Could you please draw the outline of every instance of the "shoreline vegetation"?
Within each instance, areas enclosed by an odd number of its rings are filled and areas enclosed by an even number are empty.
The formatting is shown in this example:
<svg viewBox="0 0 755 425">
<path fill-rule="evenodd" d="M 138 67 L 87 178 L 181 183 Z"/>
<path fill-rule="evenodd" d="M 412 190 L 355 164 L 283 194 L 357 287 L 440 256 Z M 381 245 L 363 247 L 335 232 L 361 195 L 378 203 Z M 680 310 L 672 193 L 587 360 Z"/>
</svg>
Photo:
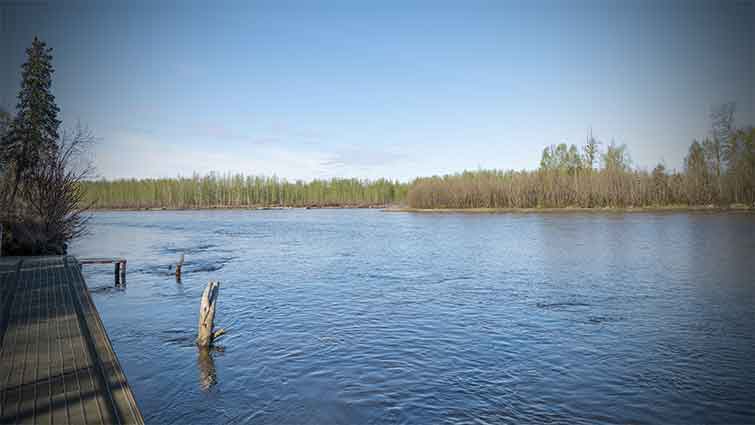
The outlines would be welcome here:
<svg viewBox="0 0 755 425">
<path fill-rule="evenodd" d="M 132 179 L 88 181 L 83 186 L 94 209 L 136 209 L 151 208 L 182 209 L 245 208 L 307 207 L 312 208 L 337 207 L 378 207 L 400 203 L 407 197 L 408 184 L 386 179 L 370 180 L 335 178 L 327 180 L 298 181 L 292 182 L 274 177 L 211 173 L 203 176 L 195 174 L 191 177 L 152 179 Z"/>
<path fill-rule="evenodd" d="M 562 207 L 550 208 L 546 207 L 534 208 L 415 208 L 399 205 L 348 205 L 304 207 L 298 206 L 246 206 L 242 207 L 230 206 L 224 206 L 185 208 L 155 207 L 131 208 L 93 208 L 92 212 L 157 212 L 164 211 L 168 212 L 185 211 L 231 211 L 235 210 L 246 211 L 267 211 L 341 209 L 375 209 L 390 213 L 441 213 L 497 214 L 562 213 L 625 213 L 702 212 L 718 213 L 727 212 L 741 212 L 748 213 L 755 212 L 755 206 L 750 206 L 743 204 L 733 204 L 729 205 L 700 205 L 696 206 L 682 205 L 651 206 L 639 207 Z"/>
<path fill-rule="evenodd" d="M 108 207 L 98 208 L 93 208 L 90 210 L 94 212 L 113 211 L 200 211 L 227 210 L 261 211 L 278 210 L 304 210 L 327 209 L 369 209 L 392 210 L 402 208 L 394 205 L 347 205 L 309 206 L 222 206 L 198 207 L 134 207 L 112 208 Z"/>
<path fill-rule="evenodd" d="M 712 213 L 731 212 L 755 212 L 755 206 L 749 206 L 742 204 L 734 204 L 727 206 L 719 206 L 715 205 L 701 206 L 676 205 L 660 206 L 632 207 L 609 207 L 595 208 L 573 207 L 541 208 L 436 208 L 428 209 L 404 207 L 389 207 L 382 210 L 387 212 L 424 213 L 432 214 L 437 213 L 492 214 L 522 214 L 555 213 L 653 213 L 676 212 L 682 213 L 695 212 L 708 212 Z"/>
<path fill-rule="evenodd" d="M 711 114 L 712 124 L 711 137 L 691 143 L 682 171 L 668 170 L 662 162 L 650 170 L 634 168 L 626 145 L 608 144 L 602 149 L 603 143 L 589 135 L 584 146 L 550 145 L 543 150 L 539 169 L 518 171 L 497 169 L 468 171 L 441 176 L 419 177 L 407 183 L 387 179 L 369 180 L 335 178 L 329 180 L 293 181 L 272 177 L 212 173 L 202 176 L 153 179 L 129 179 L 86 181 L 82 183 L 87 202 L 95 209 L 125 209 L 306 208 L 378 208 L 401 206 L 400 211 L 532 211 L 543 212 L 551 210 L 617 211 L 670 210 L 747 210 L 755 208 L 755 128 L 736 129 L 733 125 L 734 104 L 725 104 Z"/>
</svg>

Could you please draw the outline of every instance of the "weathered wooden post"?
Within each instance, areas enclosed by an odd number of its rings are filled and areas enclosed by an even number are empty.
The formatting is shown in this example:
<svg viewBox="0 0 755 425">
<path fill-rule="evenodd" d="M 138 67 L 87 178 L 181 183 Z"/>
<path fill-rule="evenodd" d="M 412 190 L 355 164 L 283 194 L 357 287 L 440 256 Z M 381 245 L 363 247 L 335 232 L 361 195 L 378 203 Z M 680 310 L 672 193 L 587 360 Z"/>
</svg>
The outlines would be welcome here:
<svg viewBox="0 0 755 425">
<path fill-rule="evenodd" d="M 115 284 L 117 287 L 120 283 L 120 262 L 116 261 L 114 264 L 114 274 Z"/>
<path fill-rule="evenodd" d="M 203 292 L 200 307 L 198 336 L 195 343 L 201 347 L 208 347 L 213 344 L 213 340 L 226 332 L 222 329 L 213 332 L 217 298 L 219 291 L 219 282 L 210 281 Z"/>
<path fill-rule="evenodd" d="M 181 274 L 182 268 L 184 261 L 184 254 L 181 254 L 179 262 L 176 265 L 175 275 L 177 282 L 181 282 Z"/>
<path fill-rule="evenodd" d="M 125 285 L 126 281 L 126 274 L 127 260 L 123 258 L 120 273 L 121 271 L 121 284 L 124 285 Z"/>
</svg>

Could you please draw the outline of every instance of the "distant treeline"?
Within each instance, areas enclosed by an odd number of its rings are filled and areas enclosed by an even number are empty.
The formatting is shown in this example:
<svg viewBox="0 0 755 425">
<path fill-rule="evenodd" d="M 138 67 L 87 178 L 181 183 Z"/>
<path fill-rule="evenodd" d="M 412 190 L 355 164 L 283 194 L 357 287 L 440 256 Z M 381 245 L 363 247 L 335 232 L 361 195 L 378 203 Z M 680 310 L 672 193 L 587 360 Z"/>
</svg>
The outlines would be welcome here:
<svg viewBox="0 0 755 425">
<path fill-rule="evenodd" d="M 726 104 L 712 114 L 713 126 L 710 137 L 701 142 L 693 141 L 684 162 L 684 170 L 669 172 L 663 164 L 658 164 L 652 171 L 633 169 L 626 145 L 607 144 L 605 151 L 600 149 L 600 142 L 590 135 L 582 149 L 564 144 L 548 147 L 543 151 L 540 169 L 533 171 L 514 171 L 492 170 L 468 171 L 458 174 L 416 179 L 411 185 L 407 198 L 410 207 L 423 209 L 444 208 L 556 208 L 569 207 L 598 208 L 645 207 L 682 205 L 687 206 L 745 204 L 752 207 L 755 200 L 755 132 L 754 128 L 734 129 L 732 125 L 734 108 L 732 104 Z"/>
<path fill-rule="evenodd" d="M 406 198 L 408 184 L 384 179 L 372 180 L 346 179 L 315 180 L 308 182 L 298 181 L 292 182 L 275 177 L 247 176 L 240 174 L 211 174 L 203 176 L 153 179 L 128 179 L 91 181 L 84 183 L 88 199 L 98 208 L 238 208 L 260 206 L 322 207 L 335 206 L 353 206 L 357 207 L 380 206 L 398 203 Z"/>
<path fill-rule="evenodd" d="M 268 206 L 322 207 L 333 206 L 377 206 L 401 204 L 423 209 L 448 208 L 603 208 L 685 206 L 745 204 L 752 207 L 755 202 L 755 131 L 752 127 L 737 129 L 733 127 L 734 104 L 725 104 L 713 112 L 711 136 L 701 142 L 693 141 L 685 158 L 683 171 L 670 171 L 661 163 L 651 170 L 633 169 L 627 146 L 613 143 L 604 145 L 590 134 L 583 147 L 563 144 L 549 146 L 544 149 L 539 169 L 531 171 L 479 170 L 450 175 L 419 178 L 409 183 L 381 179 L 375 180 L 339 179 L 289 182 L 275 177 L 212 174 L 187 178 L 143 179 L 85 182 L 87 197 L 97 208 L 202 208 Z"/>
</svg>

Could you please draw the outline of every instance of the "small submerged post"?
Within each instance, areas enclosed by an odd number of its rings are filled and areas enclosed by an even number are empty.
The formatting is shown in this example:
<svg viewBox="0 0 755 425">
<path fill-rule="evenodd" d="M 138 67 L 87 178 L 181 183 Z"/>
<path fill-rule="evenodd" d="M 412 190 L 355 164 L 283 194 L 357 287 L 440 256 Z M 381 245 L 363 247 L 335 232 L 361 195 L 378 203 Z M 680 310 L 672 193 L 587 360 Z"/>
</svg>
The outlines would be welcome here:
<svg viewBox="0 0 755 425">
<path fill-rule="evenodd" d="M 181 254 L 179 261 L 176 265 L 175 275 L 177 283 L 181 281 L 181 274 L 182 268 L 184 261 L 184 254 Z"/>
<path fill-rule="evenodd" d="M 213 331 L 217 299 L 219 291 L 219 282 L 210 281 L 203 292 L 200 307 L 198 336 L 195 343 L 201 347 L 208 347 L 212 345 L 213 341 L 221 335 L 225 333 L 224 329 Z"/>
</svg>

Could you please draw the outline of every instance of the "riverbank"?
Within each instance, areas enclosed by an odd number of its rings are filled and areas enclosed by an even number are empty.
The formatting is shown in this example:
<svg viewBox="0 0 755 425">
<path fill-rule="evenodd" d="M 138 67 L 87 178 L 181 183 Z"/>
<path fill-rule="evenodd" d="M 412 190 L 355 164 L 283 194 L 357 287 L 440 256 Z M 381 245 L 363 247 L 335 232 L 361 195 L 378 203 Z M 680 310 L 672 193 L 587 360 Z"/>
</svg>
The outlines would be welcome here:
<svg viewBox="0 0 755 425">
<path fill-rule="evenodd" d="M 666 206 L 640 207 L 609 207 L 593 208 L 573 207 L 551 208 L 440 208 L 430 209 L 403 207 L 389 207 L 384 209 L 385 212 L 422 213 L 455 213 L 486 214 L 509 213 L 568 213 L 572 212 L 579 213 L 627 213 L 660 212 L 755 212 L 755 208 L 753 207 L 741 204 L 735 204 L 727 206 L 717 206 L 713 205 L 701 206 L 676 205 Z"/>
<path fill-rule="evenodd" d="M 220 210 L 242 210 L 255 211 L 278 210 L 300 210 L 323 209 L 381 209 L 400 208 L 382 204 L 384 205 L 364 205 L 308 206 L 224 206 L 202 207 L 184 207 L 180 208 L 170 207 L 137 207 L 115 208 L 94 208 L 90 211 L 97 212 L 122 211 L 197 211 Z"/>
<path fill-rule="evenodd" d="M 227 206 L 172 208 L 168 207 L 114 208 L 97 208 L 91 210 L 94 212 L 128 212 L 165 211 L 169 212 L 182 211 L 240 210 L 249 211 L 294 210 L 305 210 L 328 209 L 334 210 L 347 209 L 378 209 L 386 212 L 397 213 L 467 213 L 471 214 L 536 213 L 647 213 L 674 212 L 755 212 L 755 206 L 749 206 L 742 204 L 734 204 L 727 206 L 706 205 L 702 206 L 675 205 L 644 207 L 598 207 L 594 208 L 570 207 L 510 208 L 416 208 L 391 205 L 343 205 L 294 207 L 272 206 L 267 207 L 259 206 Z"/>
</svg>

